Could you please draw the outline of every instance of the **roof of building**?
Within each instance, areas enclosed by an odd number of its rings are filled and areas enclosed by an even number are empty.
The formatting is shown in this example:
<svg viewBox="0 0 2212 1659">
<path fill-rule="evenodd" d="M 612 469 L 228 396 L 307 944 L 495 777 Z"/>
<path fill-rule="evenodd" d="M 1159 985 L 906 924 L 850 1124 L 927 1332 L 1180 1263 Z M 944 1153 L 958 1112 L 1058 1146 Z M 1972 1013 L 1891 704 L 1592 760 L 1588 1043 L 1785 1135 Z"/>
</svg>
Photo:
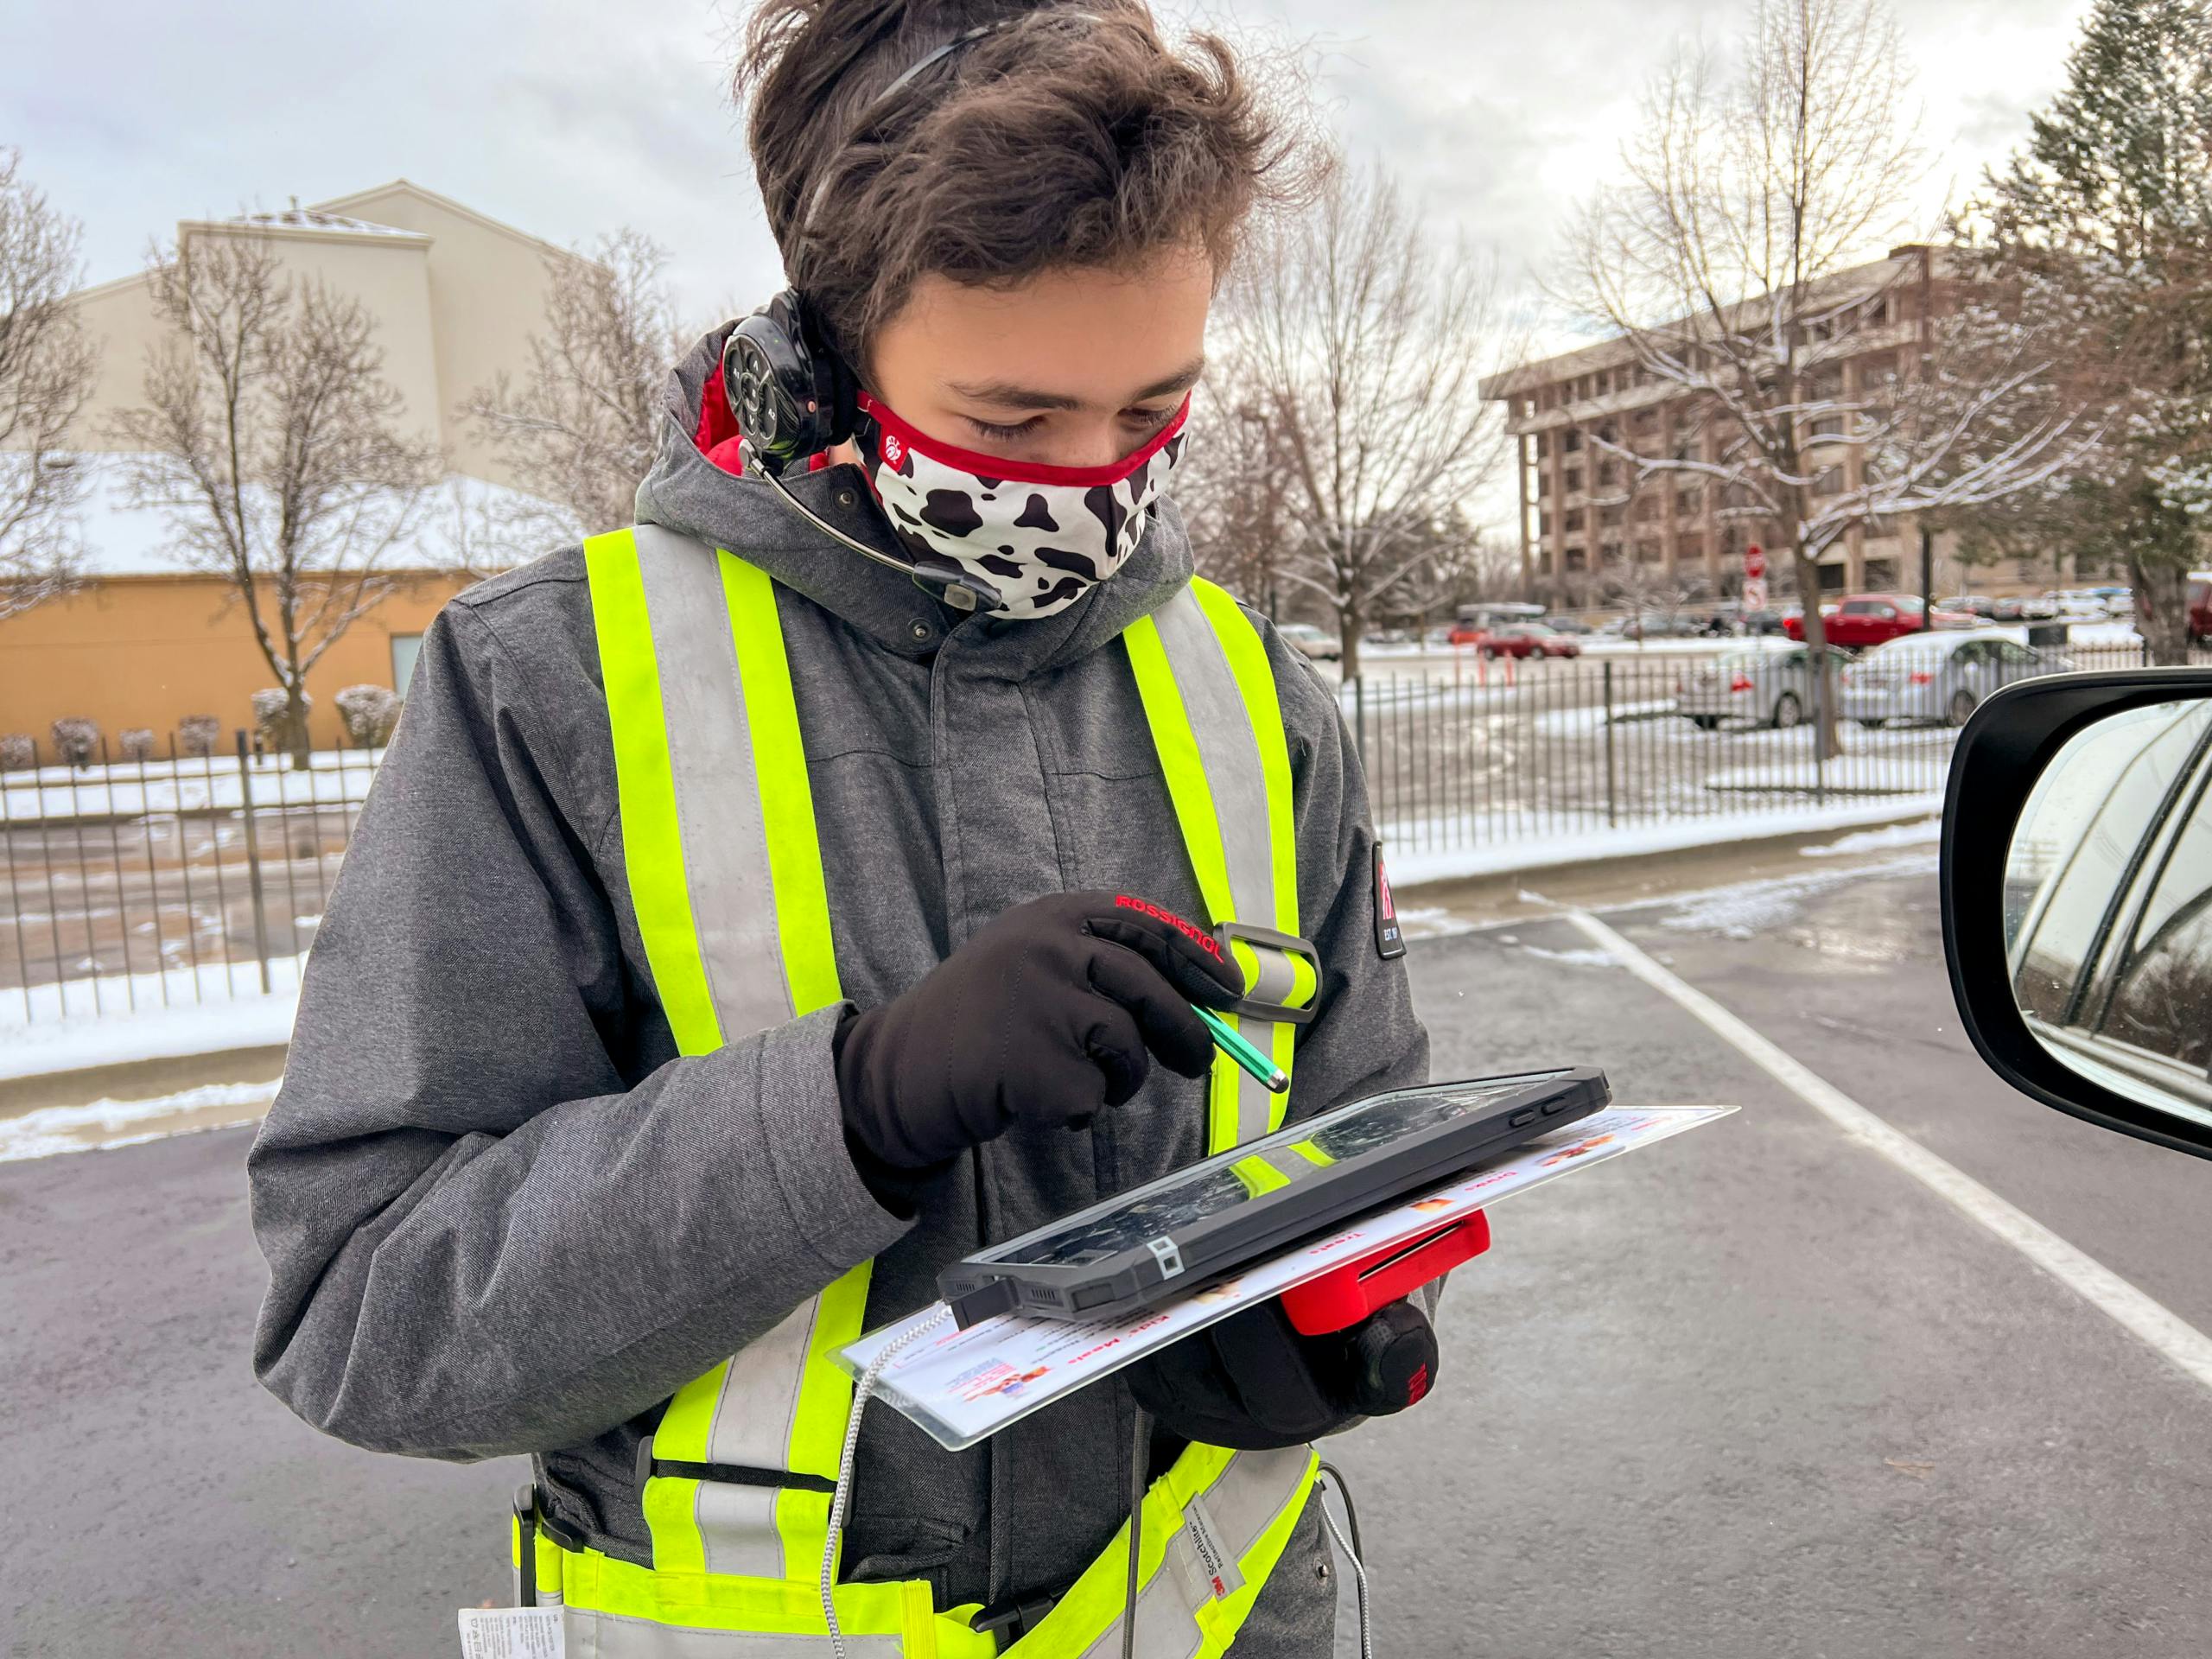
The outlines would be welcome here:
<svg viewBox="0 0 2212 1659">
<path fill-rule="evenodd" d="M 422 233 L 311 207 L 301 208 L 296 197 L 287 210 L 240 213 L 224 222 L 229 224 L 304 230 L 426 242 L 431 239 Z"/>
</svg>

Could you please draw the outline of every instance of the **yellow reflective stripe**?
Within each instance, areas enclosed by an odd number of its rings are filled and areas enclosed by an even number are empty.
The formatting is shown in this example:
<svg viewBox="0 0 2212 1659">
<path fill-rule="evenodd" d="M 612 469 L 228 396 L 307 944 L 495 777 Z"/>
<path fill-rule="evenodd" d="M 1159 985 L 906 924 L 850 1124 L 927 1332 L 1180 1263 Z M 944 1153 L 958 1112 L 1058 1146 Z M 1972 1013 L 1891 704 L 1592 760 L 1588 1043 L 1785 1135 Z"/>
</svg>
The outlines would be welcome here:
<svg viewBox="0 0 2212 1659">
<path fill-rule="evenodd" d="M 863 1262 L 842 1275 L 821 1293 L 821 1306 L 813 1327 L 790 1433 L 787 1454 L 789 1470 L 836 1480 L 854 1386 L 851 1377 L 834 1361 L 835 1351 L 861 1335 L 872 1264 Z M 784 1541 L 786 1577 L 811 1579 L 817 1574 L 827 1533 L 830 1497 L 819 1492 L 786 1488 L 777 1495 L 774 1522 Z"/>
<path fill-rule="evenodd" d="M 1123 633 L 1124 642 L 1185 844 L 1210 918 L 1215 922 L 1235 917 L 1224 854 L 1215 809 L 1195 736 L 1154 621 L 1147 616 L 1132 624 Z M 1248 976 L 1256 969 L 1246 964 Z"/>
<path fill-rule="evenodd" d="M 815 1582 L 649 1569 L 589 1549 L 565 1553 L 562 1580 L 566 1605 L 574 1610 L 713 1630 L 823 1637 L 826 1649 L 827 1628 Z M 995 1640 L 935 1613 L 926 1580 L 839 1586 L 832 1591 L 841 1627 L 848 1636 L 897 1635 L 908 1659 L 987 1659 L 996 1653 Z"/>
<path fill-rule="evenodd" d="M 1254 1198 L 1287 1185 L 1290 1179 L 1261 1157 L 1255 1155 L 1235 1160 L 1230 1166 Z"/>
<path fill-rule="evenodd" d="M 1251 1548 L 1240 1557 L 1239 1566 L 1244 1582 L 1229 1596 L 1198 1606 L 1194 1618 L 1204 1636 L 1192 1659 L 1214 1659 L 1229 1649 L 1265 1584 L 1279 1563 L 1293 1530 L 1310 1499 L 1319 1467 L 1318 1453 L 1309 1452 L 1306 1466 L 1294 1491 Z"/>
<path fill-rule="evenodd" d="M 1044 1620 L 1007 1650 L 1024 1656 L 1082 1654 L 1121 1617 L 1126 1594 L 1128 1527 L 1126 1518 L 1115 1535 Z M 1235 1453 L 1226 1449 L 1193 1443 L 1147 1491 L 1139 1548 L 1140 1588 L 1149 1584 L 1162 1565 L 1169 1542 L 1184 1529 L 1184 1508 L 1195 1493 L 1208 1488 L 1225 1470 Z"/>
<path fill-rule="evenodd" d="M 711 1053 L 724 1042 L 701 955 L 685 873 L 657 662 L 633 535 L 627 529 L 588 538 L 584 543 L 589 591 L 615 759 L 626 871 L 652 979 L 681 1055 Z"/>
<path fill-rule="evenodd" d="M 1304 1007 L 1311 1001 L 1318 988 L 1317 976 L 1312 964 L 1302 956 L 1292 955 L 1290 958 L 1294 979 L 1292 988 L 1284 1000 L 1284 1007 Z"/>
<path fill-rule="evenodd" d="M 1300 933 L 1294 798 L 1287 740 L 1276 687 L 1262 635 L 1226 590 L 1201 578 L 1194 578 L 1192 589 L 1216 633 L 1244 702 L 1259 753 L 1268 798 L 1275 913 L 1268 925 L 1293 936 Z"/>
<path fill-rule="evenodd" d="M 703 1537 L 697 1523 L 696 1503 L 701 1483 L 696 1479 L 653 1475 L 645 1482 L 641 1504 L 652 1542 L 655 1570 L 674 1573 L 704 1573 L 705 1567 Z M 724 1367 L 719 1365 L 709 1376 L 719 1380 Z M 658 1433 L 655 1436 L 656 1454 L 661 1450 Z"/>
<path fill-rule="evenodd" d="M 1313 1165 L 1325 1167 L 1332 1165 L 1337 1160 L 1307 1139 L 1292 1143 L 1291 1149 Z"/>
<path fill-rule="evenodd" d="M 784 965 L 795 1015 L 804 1015 L 841 999 L 815 816 L 789 666 L 772 582 L 766 573 L 723 550 L 719 555 L 753 749 Z"/>
<path fill-rule="evenodd" d="M 715 1408 L 721 1392 L 728 1364 L 726 1360 L 680 1389 L 667 1406 L 654 1434 L 655 1456 L 671 1462 L 709 1463 L 709 1440 Z"/>
</svg>

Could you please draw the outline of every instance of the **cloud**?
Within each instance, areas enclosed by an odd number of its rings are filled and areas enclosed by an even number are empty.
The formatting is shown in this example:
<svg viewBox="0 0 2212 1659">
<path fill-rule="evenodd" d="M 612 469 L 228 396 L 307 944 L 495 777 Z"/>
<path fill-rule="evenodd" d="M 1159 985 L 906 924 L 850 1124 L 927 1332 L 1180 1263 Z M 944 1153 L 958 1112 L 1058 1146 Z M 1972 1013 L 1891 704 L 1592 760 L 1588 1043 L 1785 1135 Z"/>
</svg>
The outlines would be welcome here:
<svg viewBox="0 0 2212 1659">
<path fill-rule="evenodd" d="M 553 242 L 582 242 L 626 223 L 668 245 L 685 311 L 704 319 L 733 296 L 764 296 L 781 282 L 725 86 L 730 16 L 696 0 L 396 0 L 379 7 L 270 7 L 254 0 L 207 0 L 189 8 L 133 0 L 124 5 L 19 7 L 0 72 L 0 99 L 31 175 L 86 226 L 86 253 L 95 280 L 136 270 L 149 238 L 168 238 L 178 219 L 336 196 L 403 175 Z M 1162 15 L 1268 41 L 1311 40 L 1328 113 L 1355 156 L 1391 166 L 1440 227 L 1500 252 L 1513 272 L 1548 260 L 1562 212 L 1606 168 L 1631 119 L 1640 84 L 1672 41 L 1700 29 L 1726 32 L 1736 14 L 1699 0 L 1158 0 Z M 1973 177 L 2024 133 L 2024 112 L 2049 95 L 2086 0 L 1918 0 L 1904 16 L 1942 188 Z"/>
</svg>

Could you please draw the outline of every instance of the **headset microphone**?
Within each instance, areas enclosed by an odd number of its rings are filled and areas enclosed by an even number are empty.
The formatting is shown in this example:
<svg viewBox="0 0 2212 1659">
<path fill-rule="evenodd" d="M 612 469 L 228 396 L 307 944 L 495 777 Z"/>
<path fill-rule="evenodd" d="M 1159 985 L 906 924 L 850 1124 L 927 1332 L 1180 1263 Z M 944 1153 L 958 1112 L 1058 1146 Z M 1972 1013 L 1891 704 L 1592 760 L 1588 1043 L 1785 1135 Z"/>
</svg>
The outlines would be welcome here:
<svg viewBox="0 0 2212 1659">
<path fill-rule="evenodd" d="M 840 354 L 823 344 L 804 298 L 789 289 L 736 325 L 725 341 L 722 361 L 724 391 L 738 423 L 747 470 L 769 483 L 790 507 L 825 536 L 874 563 L 907 573 L 919 585 L 940 588 L 946 601 L 960 610 L 1006 610 L 1006 599 L 992 584 L 944 557 L 908 558 L 888 554 L 857 540 L 823 519 L 794 496 L 780 476 L 785 468 L 852 436 L 857 420 L 857 381 Z"/>
</svg>

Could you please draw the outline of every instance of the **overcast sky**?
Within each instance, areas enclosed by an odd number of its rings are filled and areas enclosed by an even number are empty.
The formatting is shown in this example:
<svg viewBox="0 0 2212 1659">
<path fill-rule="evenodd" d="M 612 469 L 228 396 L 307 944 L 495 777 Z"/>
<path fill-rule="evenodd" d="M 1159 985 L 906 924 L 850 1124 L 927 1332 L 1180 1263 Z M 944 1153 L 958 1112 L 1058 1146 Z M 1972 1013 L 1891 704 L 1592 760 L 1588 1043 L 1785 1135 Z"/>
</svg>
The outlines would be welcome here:
<svg viewBox="0 0 2212 1659">
<path fill-rule="evenodd" d="M 734 302 L 750 307 L 781 284 L 724 86 L 730 8 L 693 0 L 392 0 L 373 6 L 277 6 L 228 0 L 99 5 L 10 0 L 0 14 L 0 143 L 22 148 L 28 173 L 84 224 L 90 278 L 99 281 L 138 269 L 149 238 L 171 238 L 176 220 L 338 196 L 402 175 L 549 240 L 573 244 L 626 222 L 670 247 L 679 300 L 702 324 Z M 1436 217 L 1503 251 L 1516 271 L 1545 259 L 1562 207 L 1614 153 L 1642 80 L 1674 41 L 1696 29 L 1732 33 L 1738 8 L 1687 0 L 1240 0 L 1203 7 L 1210 21 L 1280 38 L 1317 38 L 1329 112 L 1356 156 L 1380 156 L 1406 178 Z M 1927 145 L 1937 156 L 1928 208 L 2020 138 L 2025 112 L 2049 98 L 2088 0 L 1914 0 L 1903 9 Z M 1191 17 L 1196 0 L 1155 0 L 1162 15 Z"/>
</svg>

